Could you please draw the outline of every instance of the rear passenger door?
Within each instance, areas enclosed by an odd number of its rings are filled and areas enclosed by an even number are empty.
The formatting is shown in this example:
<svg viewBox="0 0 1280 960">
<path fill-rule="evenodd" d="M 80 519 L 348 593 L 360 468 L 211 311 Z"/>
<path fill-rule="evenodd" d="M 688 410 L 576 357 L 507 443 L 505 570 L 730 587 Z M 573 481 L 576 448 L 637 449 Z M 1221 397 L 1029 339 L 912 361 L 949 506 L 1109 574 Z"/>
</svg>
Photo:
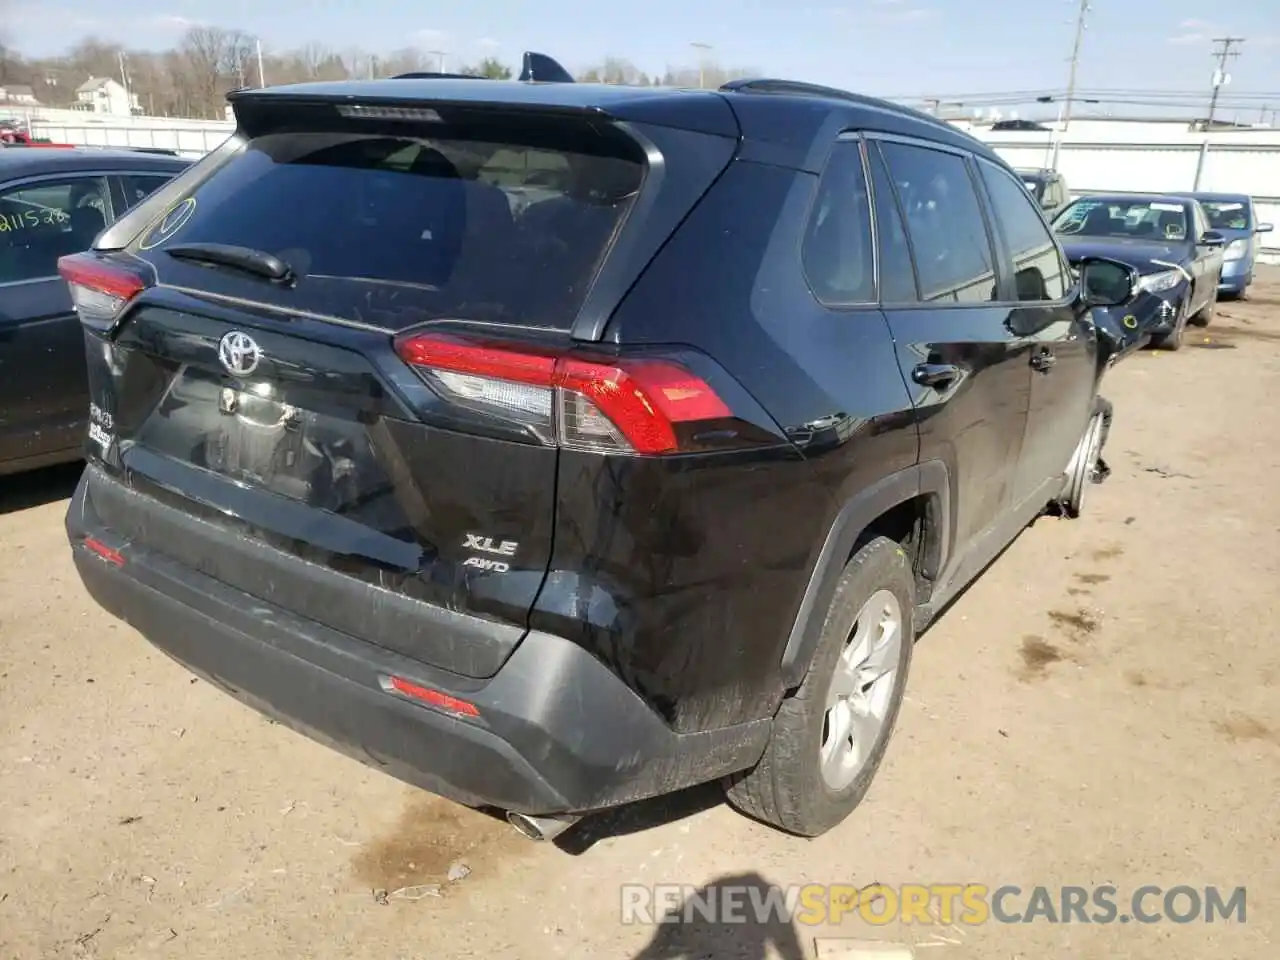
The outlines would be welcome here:
<svg viewBox="0 0 1280 960">
<path fill-rule="evenodd" d="M 920 459 L 943 461 L 950 476 L 950 561 L 941 578 L 944 586 L 961 564 L 984 564 L 1021 526 L 1007 521 L 1029 409 L 1031 343 L 1011 330 L 992 240 L 976 187 L 971 159 L 962 152 L 931 143 L 876 136 L 871 144 L 870 159 L 877 221 L 882 307 L 893 333 L 900 369 L 911 395 L 920 428 Z"/>
<path fill-rule="evenodd" d="M 1010 312 L 1010 327 L 1030 343 L 1031 392 L 1029 414 L 1014 491 L 1015 508 L 1037 509 L 1060 490 L 1060 481 L 1092 411 L 1098 368 L 1096 330 L 1085 312 L 1076 308 L 1072 279 L 1062 254 L 1042 216 L 1015 178 L 996 165 L 981 159 L 976 160 L 986 191 L 998 242 L 1001 272 L 1012 278 L 1016 304 Z"/>
<path fill-rule="evenodd" d="M 0 187 L 0 463 L 40 458 L 79 446 L 83 441 L 88 402 L 83 338 L 65 283 L 57 275 L 58 257 L 87 249 L 113 216 L 107 176 L 84 175 L 33 178 Z"/>
</svg>

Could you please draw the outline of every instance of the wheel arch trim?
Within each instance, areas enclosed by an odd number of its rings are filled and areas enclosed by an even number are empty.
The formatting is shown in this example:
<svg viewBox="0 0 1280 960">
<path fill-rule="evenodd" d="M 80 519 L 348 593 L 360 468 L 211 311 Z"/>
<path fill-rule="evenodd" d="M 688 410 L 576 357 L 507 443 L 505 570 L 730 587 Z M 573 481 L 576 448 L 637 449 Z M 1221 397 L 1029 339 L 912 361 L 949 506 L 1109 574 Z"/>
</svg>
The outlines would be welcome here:
<svg viewBox="0 0 1280 960">
<path fill-rule="evenodd" d="M 888 475 L 846 500 L 837 513 L 812 570 L 782 655 L 781 669 L 784 686 L 790 690 L 802 681 L 817 645 L 829 606 L 848 558 L 859 538 L 875 520 L 891 509 L 915 497 L 926 495 L 936 498 L 940 510 L 930 530 L 938 537 L 936 566 L 938 571 L 945 570 L 950 551 L 950 476 L 946 464 L 940 460 L 928 460 Z"/>
</svg>

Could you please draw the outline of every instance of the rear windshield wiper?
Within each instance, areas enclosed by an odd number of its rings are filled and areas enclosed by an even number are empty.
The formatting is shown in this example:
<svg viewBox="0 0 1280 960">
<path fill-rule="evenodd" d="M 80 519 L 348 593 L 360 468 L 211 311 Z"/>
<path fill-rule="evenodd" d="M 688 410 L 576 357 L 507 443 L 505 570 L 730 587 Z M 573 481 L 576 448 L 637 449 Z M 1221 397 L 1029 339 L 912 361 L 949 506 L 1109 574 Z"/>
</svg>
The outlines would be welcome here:
<svg viewBox="0 0 1280 960">
<path fill-rule="evenodd" d="M 183 244 L 174 244 L 163 248 L 168 255 L 180 259 L 241 270 L 278 283 L 287 284 L 295 279 L 293 268 L 285 261 L 267 252 L 236 245 L 194 242 Z"/>
</svg>

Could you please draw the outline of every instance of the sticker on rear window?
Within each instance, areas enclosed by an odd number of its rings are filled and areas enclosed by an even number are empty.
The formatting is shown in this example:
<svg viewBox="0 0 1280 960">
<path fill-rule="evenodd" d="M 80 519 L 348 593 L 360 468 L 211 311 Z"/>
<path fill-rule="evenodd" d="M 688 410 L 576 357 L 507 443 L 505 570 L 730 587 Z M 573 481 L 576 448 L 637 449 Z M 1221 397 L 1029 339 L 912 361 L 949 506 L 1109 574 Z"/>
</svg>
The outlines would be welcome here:
<svg viewBox="0 0 1280 960">
<path fill-rule="evenodd" d="M 1178 204 L 1161 202 L 1152 202 L 1149 209 L 1165 212 L 1183 212 L 1182 206 Z"/>
<path fill-rule="evenodd" d="M 193 197 L 189 197 L 168 210 L 154 225 L 140 244 L 140 250 L 150 250 L 169 239 L 186 224 L 194 212 L 198 201 Z"/>
</svg>

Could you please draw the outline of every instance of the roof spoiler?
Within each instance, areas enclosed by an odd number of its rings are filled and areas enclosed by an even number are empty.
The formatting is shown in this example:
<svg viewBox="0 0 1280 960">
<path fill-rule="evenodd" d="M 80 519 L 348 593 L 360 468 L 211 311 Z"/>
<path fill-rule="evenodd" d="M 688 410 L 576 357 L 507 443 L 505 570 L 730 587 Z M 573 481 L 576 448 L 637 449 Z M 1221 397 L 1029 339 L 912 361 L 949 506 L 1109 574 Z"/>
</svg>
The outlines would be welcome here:
<svg viewBox="0 0 1280 960">
<path fill-rule="evenodd" d="M 521 72 L 518 78 L 519 82 L 560 83 L 575 83 L 573 76 L 553 58 L 541 53 L 526 51 L 523 55 Z M 391 79 L 477 79 L 476 77 L 463 74 L 436 72 L 411 72 L 396 75 Z"/>
</svg>

